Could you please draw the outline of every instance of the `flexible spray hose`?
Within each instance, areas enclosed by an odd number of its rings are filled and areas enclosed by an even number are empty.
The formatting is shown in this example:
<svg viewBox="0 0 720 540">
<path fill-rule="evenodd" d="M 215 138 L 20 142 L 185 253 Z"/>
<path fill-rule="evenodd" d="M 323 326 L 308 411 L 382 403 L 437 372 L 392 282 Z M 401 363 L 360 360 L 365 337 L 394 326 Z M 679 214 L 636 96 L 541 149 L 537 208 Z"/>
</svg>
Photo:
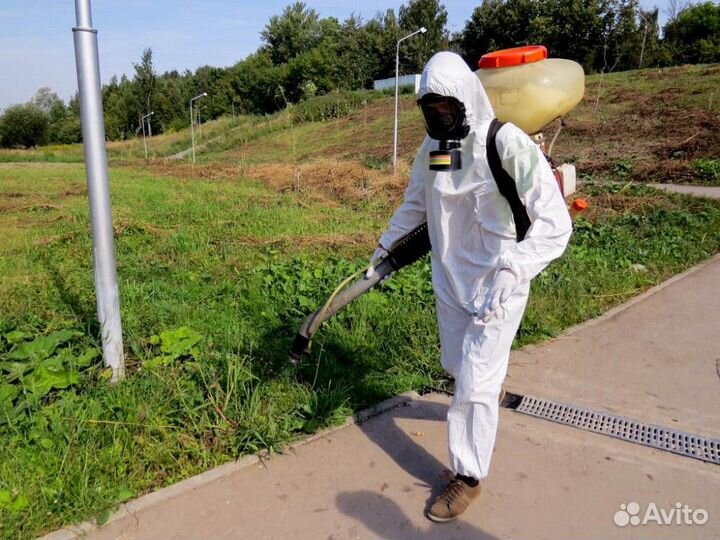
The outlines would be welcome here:
<svg viewBox="0 0 720 540">
<path fill-rule="evenodd" d="M 341 282 L 321 308 L 307 318 L 294 340 L 290 355 L 291 362 L 297 364 L 301 357 L 310 352 L 311 340 L 322 324 L 341 309 L 361 295 L 370 290 L 389 274 L 403 267 L 415 262 L 430 251 L 430 242 L 426 223 L 425 222 L 395 243 L 386 257 L 375 264 L 359 270 Z M 368 278 L 363 275 L 372 267 L 375 272 Z M 356 279 L 362 275 L 362 279 Z"/>
<path fill-rule="evenodd" d="M 364 273 L 367 273 L 375 265 L 371 264 L 366 268 L 359 270 L 341 282 L 336 288 L 321 309 L 317 311 L 317 317 L 324 320 L 324 316 L 328 313 L 333 302 L 338 294 L 352 281 Z"/>
</svg>

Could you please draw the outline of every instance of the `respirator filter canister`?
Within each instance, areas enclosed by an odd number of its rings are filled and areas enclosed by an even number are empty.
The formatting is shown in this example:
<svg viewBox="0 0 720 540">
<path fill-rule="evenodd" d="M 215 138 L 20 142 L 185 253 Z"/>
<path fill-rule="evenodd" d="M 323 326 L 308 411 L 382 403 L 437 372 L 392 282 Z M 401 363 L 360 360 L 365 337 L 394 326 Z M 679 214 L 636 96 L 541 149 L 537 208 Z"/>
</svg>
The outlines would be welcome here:
<svg viewBox="0 0 720 540">
<path fill-rule="evenodd" d="M 441 141 L 439 150 L 431 151 L 429 157 L 429 166 L 430 170 L 439 171 L 450 171 L 462 169 L 462 157 L 459 148 L 461 144 L 457 141 Z"/>
</svg>

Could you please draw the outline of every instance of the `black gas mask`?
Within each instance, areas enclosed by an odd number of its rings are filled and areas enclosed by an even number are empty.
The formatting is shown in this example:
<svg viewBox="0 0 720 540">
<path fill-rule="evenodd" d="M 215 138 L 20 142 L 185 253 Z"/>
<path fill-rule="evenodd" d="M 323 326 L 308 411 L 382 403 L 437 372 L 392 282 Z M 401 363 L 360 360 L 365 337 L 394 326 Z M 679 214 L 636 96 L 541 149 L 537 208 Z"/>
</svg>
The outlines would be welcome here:
<svg viewBox="0 0 720 540">
<path fill-rule="evenodd" d="M 428 93 L 418 100 L 418 104 L 422 110 L 428 135 L 434 139 L 440 141 L 440 150 L 430 152 L 430 169 L 440 171 L 459 170 L 462 166 L 460 147 L 460 141 L 466 137 L 470 129 L 466 122 L 465 108 L 461 101 L 453 97 L 443 96 L 438 94 Z"/>
</svg>

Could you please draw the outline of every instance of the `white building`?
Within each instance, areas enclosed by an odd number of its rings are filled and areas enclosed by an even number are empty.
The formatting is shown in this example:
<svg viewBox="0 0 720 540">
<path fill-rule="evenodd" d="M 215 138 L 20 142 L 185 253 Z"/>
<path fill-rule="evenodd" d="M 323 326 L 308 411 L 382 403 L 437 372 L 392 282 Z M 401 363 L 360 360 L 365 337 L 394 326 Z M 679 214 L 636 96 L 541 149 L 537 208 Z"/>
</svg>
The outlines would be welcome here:
<svg viewBox="0 0 720 540">
<path fill-rule="evenodd" d="M 419 74 L 414 74 L 412 75 L 407 75 L 399 77 L 399 82 L 398 80 L 399 87 L 413 87 L 416 94 L 419 92 L 420 76 Z M 374 90 L 382 90 L 390 88 L 395 89 L 395 77 L 374 81 Z"/>
</svg>

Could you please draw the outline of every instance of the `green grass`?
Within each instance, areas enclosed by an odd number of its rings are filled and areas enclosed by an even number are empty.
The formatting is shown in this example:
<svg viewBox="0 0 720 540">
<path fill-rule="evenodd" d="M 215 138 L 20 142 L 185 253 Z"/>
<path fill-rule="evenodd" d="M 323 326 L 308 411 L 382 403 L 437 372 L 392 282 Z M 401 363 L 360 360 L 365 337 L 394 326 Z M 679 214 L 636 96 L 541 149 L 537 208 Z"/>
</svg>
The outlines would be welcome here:
<svg viewBox="0 0 720 540">
<path fill-rule="evenodd" d="M 81 145 L 64 145 L 62 146 L 53 146 L 43 147 L 32 150 L 12 150 L 0 149 L 0 163 L 30 163 L 34 162 L 49 163 L 83 163 L 83 151 Z"/>
</svg>

